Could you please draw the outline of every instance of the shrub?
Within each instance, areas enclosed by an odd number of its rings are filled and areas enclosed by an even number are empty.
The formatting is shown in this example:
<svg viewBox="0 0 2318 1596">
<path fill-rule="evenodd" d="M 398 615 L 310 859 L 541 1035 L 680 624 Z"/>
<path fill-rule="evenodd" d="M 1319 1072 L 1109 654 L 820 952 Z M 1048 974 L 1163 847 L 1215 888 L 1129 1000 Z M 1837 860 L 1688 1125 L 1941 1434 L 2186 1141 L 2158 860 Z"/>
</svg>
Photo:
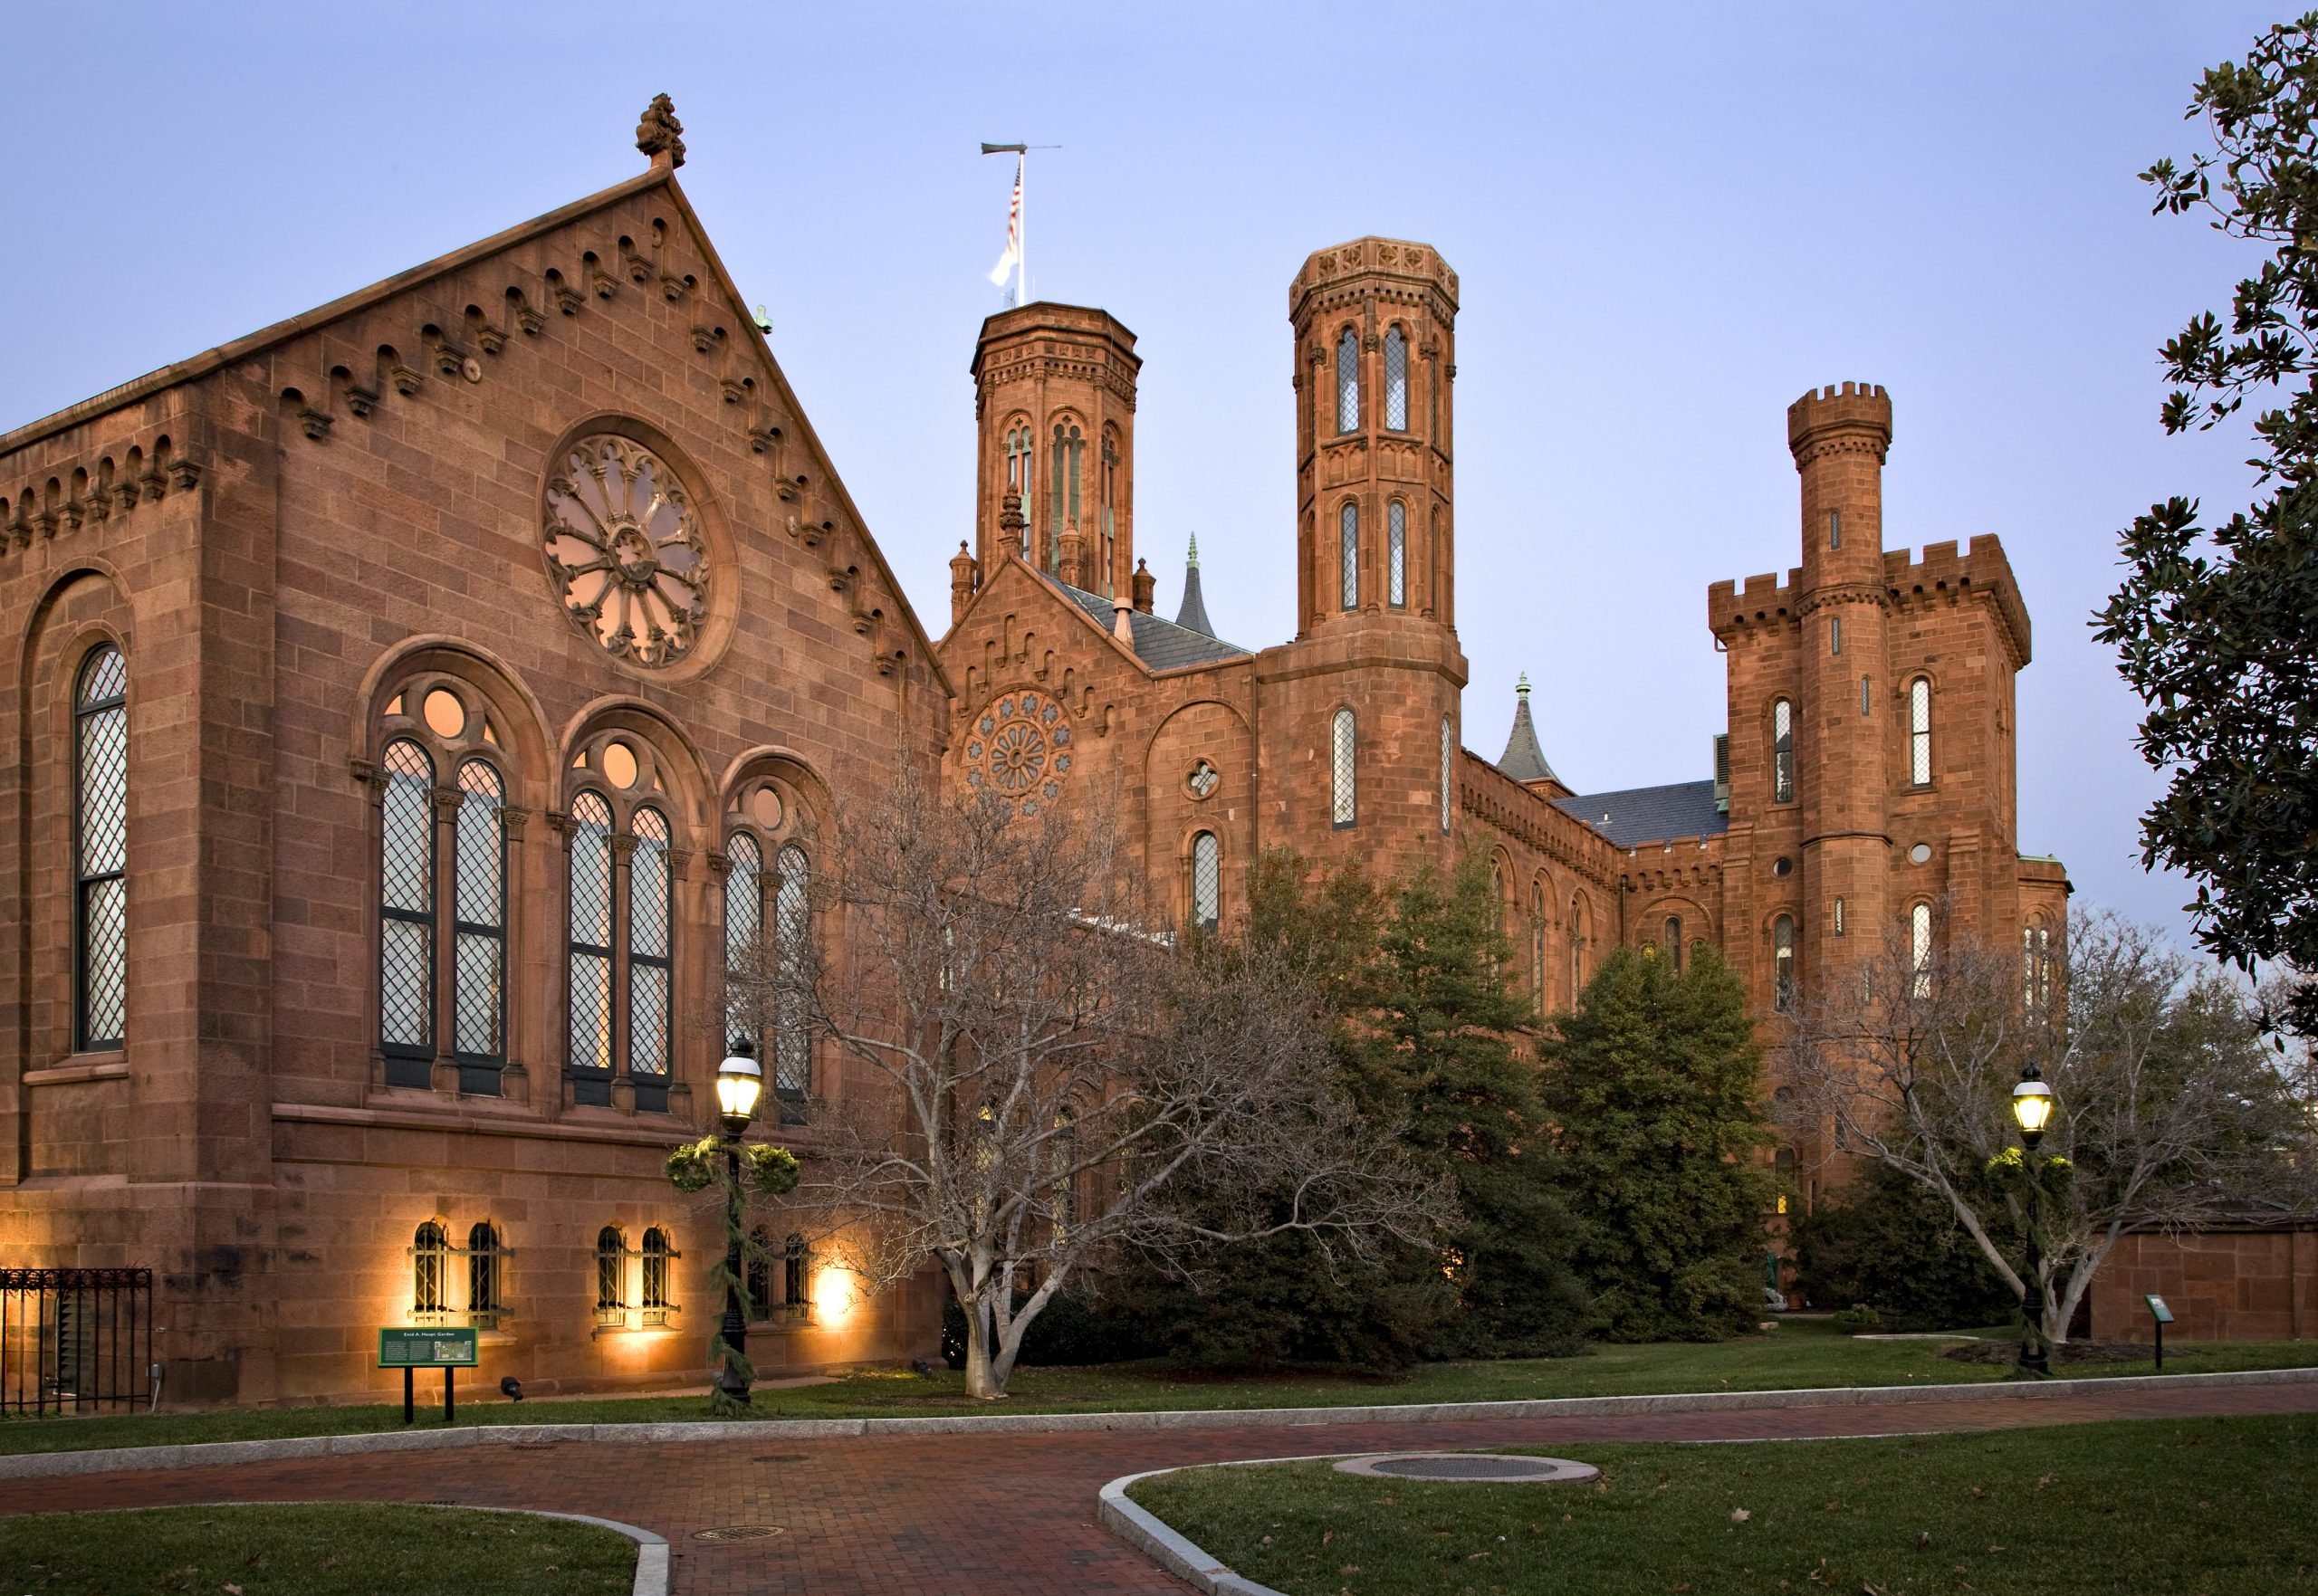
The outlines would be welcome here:
<svg viewBox="0 0 2318 1596">
<path fill-rule="evenodd" d="M 1791 1232 L 1797 1287 L 1809 1302 L 1868 1304 L 1895 1328 L 1904 1330 L 1951 1329 L 2007 1321 L 2017 1308 L 2017 1299 L 1991 1267 L 1944 1204 L 1919 1183 L 1887 1167 L 1874 1163 L 1855 1183 L 1822 1197 L 1815 1211 L 1796 1220 Z"/>
<path fill-rule="evenodd" d="M 1019 1364 L 1039 1366 L 1081 1366 L 1125 1361 L 1151 1355 L 1155 1347 L 1132 1315 L 1117 1310 L 1091 1291 L 1067 1289 L 1058 1292 L 1026 1331 Z M 966 1321 L 953 1294 L 945 1300 L 941 1341 L 943 1360 L 952 1370 L 965 1367 Z M 1018 1309 L 1030 1294 L 1017 1292 L 1014 1303 Z"/>
<path fill-rule="evenodd" d="M 1880 1327 L 1882 1321 L 1876 1309 L 1865 1304 L 1856 1304 L 1853 1307 L 1836 1312 L 1833 1316 L 1833 1323 L 1837 1326 L 1849 1329 L 1872 1329 Z"/>
</svg>

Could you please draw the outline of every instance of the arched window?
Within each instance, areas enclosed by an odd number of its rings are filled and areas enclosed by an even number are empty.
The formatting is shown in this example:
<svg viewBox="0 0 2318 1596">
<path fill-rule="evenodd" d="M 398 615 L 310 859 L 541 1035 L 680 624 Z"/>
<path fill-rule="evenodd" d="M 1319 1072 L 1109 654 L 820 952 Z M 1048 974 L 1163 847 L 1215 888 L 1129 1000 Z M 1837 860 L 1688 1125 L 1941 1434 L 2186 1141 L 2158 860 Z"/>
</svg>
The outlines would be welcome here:
<svg viewBox="0 0 2318 1596">
<path fill-rule="evenodd" d="M 467 1306 L 471 1323 L 481 1328 L 496 1328 L 498 1316 L 504 1311 L 503 1269 L 503 1250 L 496 1228 L 485 1220 L 471 1227 L 467 1243 L 468 1279 Z"/>
<path fill-rule="evenodd" d="M 1840 656 L 1842 650 L 1842 628 L 1840 616 L 1831 616 L 1830 621 L 1830 656 Z"/>
<path fill-rule="evenodd" d="M 1834 936 L 1841 938 L 1846 935 L 1845 918 L 1845 899 L 1838 895 L 1833 900 L 1832 930 Z"/>
<path fill-rule="evenodd" d="M 435 883 L 433 798 L 435 769 L 431 757 L 417 741 L 405 738 L 388 744 L 381 762 L 383 776 L 380 880 L 380 1041 L 382 1053 L 418 1062 L 415 1075 L 388 1070 L 388 1084 L 424 1086 L 431 1084 L 427 1063 L 433 1055 Z"/>
<path fill-rule="evenodd" d="M 1406 342 L 1401 329 L 1394 327 L 1387 330 L 1384 339 L 1384 382 L 1385 427 L 1394 431 L 1406 431 L 1408 426 L 1408 378 Z"/>
<path fill-rule="evenodd" d="M 1919 676 L 1911 681 L 1909 691 L 1910 741 L 1910 781 L 1914 786 L 1927 786 L 1932 781 L 1931 725 L 1931 687 L 1928 677 Z"/>
<path fill-rule="evenodd" d="M 1930 903 L 1919 902 L 1910 909 L 1910 956 L 1914 996 L 1920 999 L 1929 997 L 1930 990 L 1930 970 L 1933 949 L 1932 911 Z"/>
<path fill-rule="evenodd" d="M 1501 935 L 1504 931 L 1507 893 L 1506 881 L 1502 861 L 1499 859 L 1492 859 L 1490 866 L 1490 903 L 1491 930 Z"/>
<path fill-rule="evenodd" d="M 725 849 L 727 866 L 723 887 L 725 956 L 727 983 L 727 1030 L 739 1034 L 746 1029 L 745 1004 L 736 988 L 745 982 L 752 970 L 763 928 L 764 890 L 761 847 L 753 835 L 742 830 L 729 836 Z"/>
<path fill-rule="evenodd" d="M 771 1312 L 772 1237 L 769 1228 L 760 1223 L 750 1230 L 745 1268 L 746 1317 L 753 1321 L 769 1317 Z"/>
<path fill-rule="evenodd" d="M 1671 968 L 1677 975 L 1682 971 L 1684 953 L 1683 923 L 1679 915 L 1669 915 L 1664 922 L 1662 928 L 1662 948 Z"/>
<path fill-rule="evenodd" d="M 1390 604 L 1396 607 L 1406 607 L 1407 600 L 1406 509 L 1403 502 L 1396 499 L 1388 505 L 1388 597 Z"/>
<path fill-rule="evenodd" d="M 1075 1114 L 1068 1107 L 1058 1109 L 1054 1118 L 1049 1165 L 1056 1174 L 1051 1196 L 1053 1226 L 1058 1238 L 1076 1226 L 1078 1175 L 1076 1169 Z"/>
<path fill-rule="evenodd" d="M 446 1231 L 440 1222 L 430 1219 L 416 1228 L 412 1250 L 413 1268 L 412 1317 L 423 1324 L 447 1312 L 446 1297 L 449 1247 Z"/>
<path fill-rule="evenodd" d="M 457 779 L 460 796 L 455 829 L 453 1009 L 455 1050 L 461 1062 L 461 1091 L 497 1094 L 499 1068 L 504 1064 L 505 912 L 506 855 L 503 830 L 504 782 L 499 771 L 484 759 L 468 759 L 460 765 Z"/>
<path fill-rule="evenodd" d="M 1341 507 L 1339 548 L 1340 604 L 1342 608 L 1348 611 L 1355 608 L 1359 601 L 1359 520 L 1357 503 L 1348 501 Z"/>
<path fill-rule="evenodd" d="M 1831 510 L 1827 512 L 1828 547 L 1832 550 L 1841 548 L 1841 522 L 1840 511 Z"/>
<path fill-rule="evenodd" d="M 1795 922 L 1789 915 L 1780 914 L 1775 919 L 1773 926 L 1774 980 L 1775 1008 L 1780 1012 L 1787 1012 L 1793 1008 L 1796 991 L 1795 970 Z"/>
<path fill-rule="evenodd" d="M 1541 1018 L 1547 1011 L 1546 905 L 1542 884 L 1533 884 L 1529 908 L 1531 946 L 1530 961 L 1533 1008 Z"/>
<path fill-rule="evenodd" d="M 608 1104 L 608 1079 L 613 1065 L 613 1026 L 612 811 L 605 798 L 591 790 L 583 790 L 571 800 L 569 874 L 569 1064 L 575 1075 L 576 1100 Z"/>
<path fill-rule="evenodd" d="M 630 823 L 635 845 L 629 860 L 628 924 L 629 1004 L 628 1070 L 639 1083 L 656 1082 L 663 1093 L 658 1102 L 637 1106 L 665 1107 L 665 1089 L 670 1066 L 672 976 L 672 904 L 668 822 L 658 809 L 647 807 L 636 809 Z"/>
<path fill-rule="evenodd" d="M 1782 1146 L 1776 1151 L 1774 1157 L 1775 1195 L 1775 1212 L 1783 1215 L 1789 1211 L 1791 1194 L 1795 1191 L 1796 1160 L 1795 1149 L 1790 1146 Z"/>
<path fill-rule="evenodd" d="M 791 1310 L 800 1312 L 809 1305 L 809 1277 L 810 1250 L 801 1234 L 792 1232 L 786 1239 L 784 1249 L 783 1305 Z"/>
<path fill-rule="evenodd" d="M 1446 834 L 1451 827 L 1453 800 L 1453 759 L 1455 749 L 1455 741 L 1451 717 L 1444 716 L 1440 722 L 1440 789 L 1439 796 L 1441 829 Z"/>
<path fill-rule="evenodd" d="M 1773 802 L 1784 804 L 1793 801 L 1795 795 L 1795 757 L 1793 712 L 1790 701 L 1781 698 L 1775 701 L 1772 709 Z"/>
<path fill-rule="evenodd" d="M 1019 551 L 1026 560 L 1031 554 L 1031 522 L 1037 507 L 1033 487 L 1033 431 L 1027 424 L 1007 434 L 1008 487 L 1019 496 L 1023 518 Z"/>
<path fill-rule="evenodd" d="M 1212 832 L 1201 831 L 1193 837 L 1192 854 L 1192 894 L 1193 922 L 1198 929 L 1213 932 L 1220 925 L 1221 894 L 1220 846 Z"/>
<path fill-rule="evenodd" d="M 1343 330 L 1336 349 L 1336 431 L 1341 434 L 1355 432 L 1360 425 L 1360 380 L 1358 368 L 1359 354 L 1358 340 L 1354 330 L 1348 327 Z"/>
<path fill-rule="evenodd" d="M 1872 677 L 1863 674 L 1859 680 L 1859 693 L 1860 713 L 1863 718 L 1869 718 L 1872 714 Z"/>
<path fill-rule="evenodd" d="M 646 1324 L 664 1324 L 675 1306 L 669 1299 L 672 1278 L 669 1265 L 681 1255 L 673 1249 L 665 1232 L 657 1227 L 647 1228 L 643 1237 L 640 1305 Z"/>
<path fill-rule="evenodd" d="M 76 1047 L 83 1051 L 120 1047 L 125 1033 L 126 986 L 126 880 L 127 759 L 125 660 L 119 649 L 107 643 L 92 651 L 81 665 L 75 698 L 76 741 L 75 772 L 74 1029 Z"/>
<path fill-rule="evenodd" d="M 1569 910 L 1570 1004 L 1573 1009 L 1579 1006 L 1585 986 L 1585 918 L 1583 899 L 1574 897 Z"/>
<path fill-rule="evenodd" d="M 1356 730 L 1354 712 L 1348 705 L 1336 711 L 1331 722 L 1331 799 L 1332 825 L 1337 828 L 1352 827 L 1356 820 L 1355 785 Z"/>
<path fill-rule="evenodd" d="M 626 1305 L 626 1266 L 627 1251 L 623 1235 L 616 1227 L 606 1227 L 599 1231 L 596 1247 L 596 1305 L 599 1323 L 618 1323 L 624 1319 Z"/>
<path fill-rule="evenodd" d="M 775 926 L 782 1007 L 775 1051 L 774 1087 L 782 1123 L 801 1123 L 812 1088 L 812 1054 L 810 1036 L 799 988 L 810 976 L 807 966 L 812 933 L 809 865 L 806 851 L 793 843 L 781 847 L 776 860 Z"/>
</svg>

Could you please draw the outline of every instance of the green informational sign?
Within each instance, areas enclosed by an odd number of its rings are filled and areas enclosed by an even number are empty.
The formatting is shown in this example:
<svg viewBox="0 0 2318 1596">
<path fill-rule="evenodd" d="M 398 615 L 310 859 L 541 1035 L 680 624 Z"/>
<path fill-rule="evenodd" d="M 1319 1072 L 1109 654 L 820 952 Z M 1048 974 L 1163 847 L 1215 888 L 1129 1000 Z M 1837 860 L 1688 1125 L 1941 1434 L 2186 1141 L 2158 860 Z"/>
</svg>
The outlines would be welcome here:
<svg viewBox="0 0 2318 1596">
<path fill-rule="evenodd" d="M 2145 1301 L 2156 1322 L 2160 1324 L 2172 1323 L 2175 1317 L 2160 1295 L 2147 1295 Z"/>
<path fill-rule="evenodd" d="M 474 1366 L 478 1363 L 478 1333 L 474 1328 L 402 1328 L 380 1329 L 378 1363 L 381 1368 L 443 1368 Z"/>
</svg>

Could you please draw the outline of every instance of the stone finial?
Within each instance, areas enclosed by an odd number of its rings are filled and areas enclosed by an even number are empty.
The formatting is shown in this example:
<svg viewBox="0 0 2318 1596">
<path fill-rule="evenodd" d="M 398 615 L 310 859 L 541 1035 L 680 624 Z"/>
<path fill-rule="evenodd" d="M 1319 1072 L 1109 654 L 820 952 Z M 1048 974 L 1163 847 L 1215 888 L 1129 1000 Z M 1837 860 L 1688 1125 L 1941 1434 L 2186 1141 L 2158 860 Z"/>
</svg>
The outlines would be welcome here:
<svg viewBox="0 0 2318 1596">
<path fill-rule="evenodd" d="M 1153 613 L 1155 597 L 1155 578 L 1148 571 L 1146 562 L 1139 558 L 1132 578 L 1133 607 L 1138 612 L 1147 614 Z"/>
<path fill-rule="evenodd" d="M 1529 697 L 1532 690 L 1530 682 L 1525 672 L 1521 672 L 1518 678 L 1516 690 L 1518 698 L 1525 701 Z"/>
<path fill-rule="evenodd" d="M 637 130 L 637 148 L 650 158 L 655 166 L 665 166 L 671 169 L 683 165 L 685 158 L 682 124 L 675 116 L 671 97 L 665 92 L 655 97 L 645 112 Z"/>
</svg>

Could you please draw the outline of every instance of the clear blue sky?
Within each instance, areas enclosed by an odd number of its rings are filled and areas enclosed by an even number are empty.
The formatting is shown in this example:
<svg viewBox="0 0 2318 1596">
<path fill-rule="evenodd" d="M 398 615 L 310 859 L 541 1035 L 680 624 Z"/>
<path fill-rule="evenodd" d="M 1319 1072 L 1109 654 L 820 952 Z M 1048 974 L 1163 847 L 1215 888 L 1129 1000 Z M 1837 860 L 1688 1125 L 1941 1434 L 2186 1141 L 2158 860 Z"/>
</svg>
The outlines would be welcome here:
<svg viewBox="0 0 2318 1596">
<path fill-rule="evenodd" d="M 1894 395 L 1886 544 L 2000 535 L 2035 620 L 2035 661 L 2020 680 L 2021 846 L 2064 855 L 2084 901 L 2179 926 L 2185 885 L 2140 872 L 2134 822 L 2158 784 L 2130 748 L 2136 707 L 2084 623 L 2115 578 L 2115 530 L 2170 492 L 2244 502 L 2243 438 L 2164 439 L 2154 348 L 2197 309 L 2221 305 L 2249 257 L 2190 222 L 2150 218 L 2139 169 L 2203 138 L 2180 114 L 2198 70 L 2242 49 L 2274 12 L 2238 5 L 725 5 L 80 6 L 9 2 L 10 153 L 0 166 L 0 427 L 14 425 L 589 193 L 638 168 L 632 126 L 654 91 L 673 93 L 691 151 L 682 178 L 747 295 L 771 307 L 776 350 L 923 618 L 946 626 L 947 558 L 969 530 L 972 485 L 972 338 L 1001 298 L 982 278 L 1002 245 L 1008 163 L 976 156 L 978 139 L 1061 142 L 1032 171 L 1033 266 L 1040 296 L 1107 306 L 1141 338 L 1138 537 L 1173 611 L 1185 534 L 1200 534 L 1209 611 L 1226 637 L 1260 646 L 1291 627 L 1294 475 L 1286 287 L 1307 252 L 1368 232 L 1432 242 L 1460 272 L 1460 633 L 1472 666 L 1465 740 L 1494 758 L 1526 669 L 1548 758 L 1582 791 L 1700 778 L 1724 716 L 1721 663 L 1703 623 L 1706 584 L 1796 563 L 1796 479 L 1784 445 L 1784 406 L 1813 383 L 1867 378 Z"/>
</svg>

